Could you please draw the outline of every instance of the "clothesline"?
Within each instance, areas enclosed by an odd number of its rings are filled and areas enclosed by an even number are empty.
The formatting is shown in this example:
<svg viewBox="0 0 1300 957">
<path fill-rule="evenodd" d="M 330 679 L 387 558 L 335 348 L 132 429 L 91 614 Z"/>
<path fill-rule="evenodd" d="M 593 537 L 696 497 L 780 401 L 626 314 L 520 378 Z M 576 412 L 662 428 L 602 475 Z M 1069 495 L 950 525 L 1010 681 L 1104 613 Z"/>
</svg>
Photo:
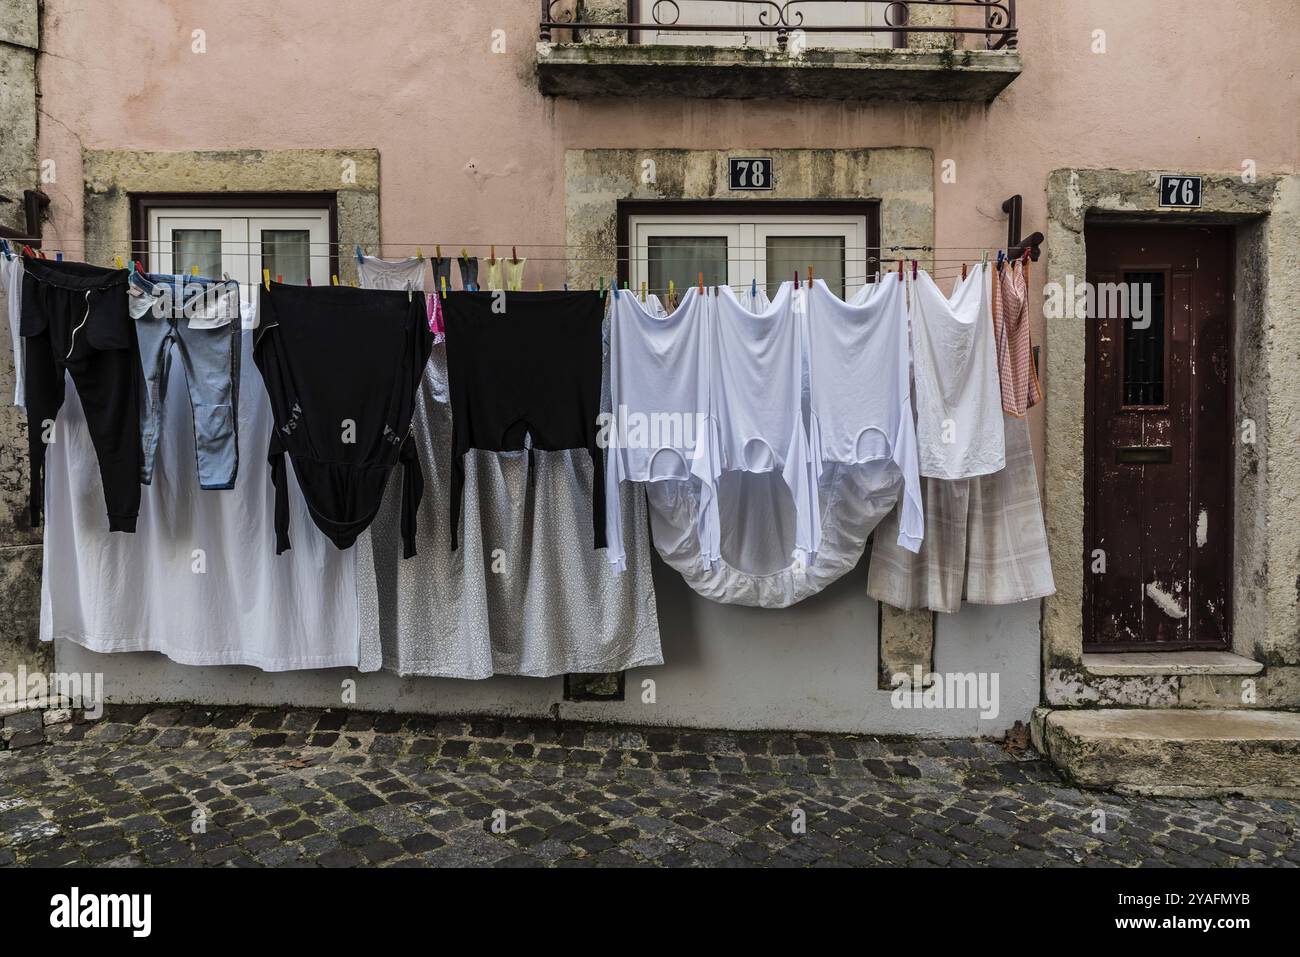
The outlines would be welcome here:
<svg viewBox="0 0 1300 957">
<path fill-rule="evenodd" d="M 369 241 L 360 244 L 364 253 L 369 248 L 400 248 L 413 250 L 437 249 L 439 245 L 445 246 L 453 253 L 443 258 L 459 258 L 459 250 L 490 250 L 494 244 L 502 249 L 570 249 L 586 251 L 599 250 L 637 250 L 641 244 L 631 243 L 600 244 L 582 243 L 554 244 L 533 243 L 493 244 L 477 241 L 473 243 L 413 243 L 382 240 L 376 243 Z M 160 239 L 105 240 L 59 239 L 46 237 L 41 246 L 65 249 L 112 249 L 131 248 L 146 251 L 164 244 Z M 336 249 L 350 254 L 358 244 L 353 242 L 318 240 L 294 241 L 221 239 L 222 247 L 241 246 L 261 248 L 280 246 Z M 842 249 L 846 252 L 882 251 L 888 253 L 900 252 L 905 253 L 948 251 L 986 251 L 993 257 L 1001 246 L 917 246 L 845 245 Z M 673 244 L 673 248 L 717 248 L 714 244 L 701 241 L 680 241 Z M 768 250 L 767 244 L 729 244 L 727 250 Z M 11 247 L 20 248 L 23 240 L 11 240 Z M 498 259 L 509 261 L 512 256 L 500 255 Z"/>
</svg>

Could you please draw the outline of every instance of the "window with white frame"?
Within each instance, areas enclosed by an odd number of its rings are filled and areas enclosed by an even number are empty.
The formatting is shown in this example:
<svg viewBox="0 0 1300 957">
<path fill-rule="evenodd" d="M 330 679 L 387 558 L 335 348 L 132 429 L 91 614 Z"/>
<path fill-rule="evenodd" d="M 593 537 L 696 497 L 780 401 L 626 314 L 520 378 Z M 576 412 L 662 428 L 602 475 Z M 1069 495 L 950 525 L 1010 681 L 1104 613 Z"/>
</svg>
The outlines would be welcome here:
<svg viewBox="0 0 1300 957">
<path fill-rule="evenodd" d="M 191 208 L 150 208 L 148 215 L 148 254 L 152 272 L 189 275 L 194 267 L 203 278 L 227 277 L 252 286 L 261 281 L 262 269 L 290 284 L 329 284 L 331 259 L 330 214 L 329 208 L 218 208 L 198 206 Z"/>
<path fill-rule="evenodd" d="M 777 45 L 777 32 L 759 27 L 776 24 L 777 3 L 739 0 L 639 0 L 641 19 L 662 24 L 653 34 L 644 32 L 645 42 L 679 45 L 737 46 L 764 47 Z M 838 0 L 834 2 L 811 3 L 789 7 L 789 33 L 806 26 L 858 28 L 887 26 L 886 13 L 890 3 L 871 0 Z M 835 48 L 888 48 L 893 46 L 894 32 L 824 32 L 804 31 L 803 42 L 806 47 Z M 673 30 L 673 23 L 715 26 L 714 30 Z"/>
<path fill-rule="evenodd" d="M 796 271 L 805 280 L 810 267 L 840 297 L 857 290 L 868 280 L 867 260 L 877 252 L 868 250 L 867 215 L 845 215 L 665 213 L 628 215 L 628 237 L 630 248 L 629 276 L 632 288 L 638 291 L 644 281 L 647 291 L 660 295 L 672 286 L 678 293 L 702 280 L 706 286 L 726 284 L 739 290 L 756 284 L 773 295 L 781 282 L 792 279 Z"/>
</svg>

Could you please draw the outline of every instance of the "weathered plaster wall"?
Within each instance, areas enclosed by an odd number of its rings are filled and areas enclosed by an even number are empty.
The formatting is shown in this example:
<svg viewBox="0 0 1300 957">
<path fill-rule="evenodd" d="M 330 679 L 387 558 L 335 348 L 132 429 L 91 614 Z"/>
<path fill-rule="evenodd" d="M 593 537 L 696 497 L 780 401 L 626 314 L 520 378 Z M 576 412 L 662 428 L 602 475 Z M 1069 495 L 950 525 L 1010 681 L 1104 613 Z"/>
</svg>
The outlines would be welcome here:
<svg viewBox="0 0 1300 957">
<path fill-rule="evenodd" d="M 0 401 L 0 672 L 14 673 L 21 664 L 32 670 L 46 670 L 54 659 L 49 648 L 37 641 L 41 555 L 39 534 L 29 529 L 26 514 L 28 481 L 25 416 L 8 401 Z M 40 26 L 38 0 L 0 0 L 0 198 L 0 224 L 16 229 L 27 228 L 22 201 L 24 190 L 38 188 L 37 52 Z M 0 398 L 14 395 L 13 355 L 8 348 L 0 349 Z M 5 315 L 8 306 L 6 293 L 0 288 L 0 315 Z"/>
<path fill-rule="evenodd" d="M 565 166 L 568 151 L 600 148 L 726 150 L 740 143 L 771 150 L 854 150 L 907 145 L 933 154 L 934 241 L 942 246 L 999 247 L 1005 239 L 1004 197 L 1023 193 L 1025 230 L 1046 229 L 1048 173 L 1062 167 L 1208 171 L 1231 175 L 1252 159 L 1263 177 L 1300 169 L 1300 46 L 1260 40 L 1291 35 L 1296 19 L 1292 0 L 1250 0 L 1232 17 L 1188 17 L 1186 0 L 1096 0 L 1088 4 L 1019 4 L 1023 74 L 991 104 L 791 103 L 780 96 L 744 102 L 683 98 L 545 100 L 534 80 L 536 4 L 461 4 L 446 0 L 284 0 L 274 5 L 236 0 L 218 6 L 193 0 L 148 4 L 87 4 L 47 0 L 40 157 L 56 160 L 57 181 L 45 185 L 53 200 L 52 242 L 76 256 L 83 251 L 83 150 L 165 151 L 363 147 L 379 151 L 384 172 L 380 204 L 385 254 L 405 254 L 418 244 L 517 246 L 530 260 L 528 281 L 556 286 L 567 276 Z M 741 636 L 726 634 L 705 651 L 735 658 L 714 662 L 687 683 L 699 697 L 731 694 L 736 674 L 748 676 Z M 1265 588 L 1268 628 L 1281 627 L 1297 602 L 1278 585 L 1297 552 L 1294 541 L 1270 537 Z M 1050 391 L 1056 374 L 1078 377 L 1077 367 L 1051 362 L 1059 340 L 1070 355 L 1072 331 L 1043 330 L 1035 307 L 1036 341 L 1042 342 Z M 1037 607 L 1006 612 L 975 609 L 981 628 L 1037 628 Z M 1045 439 L 1041 407 L 1030 415 L 1040 464 Z M 834 644 L 815 615 L 802 639 Z M 1292 386 L 1280 408 L 1300 400 L 1294 383 L 1271 383 L 1270 396 Z M 1079 553 L 1069 549 L 1056 574 L 1069 576 Z M 1068 231 L 1053 230 L 1048 246 L 1072 244 Z M 205 30 L 206 53 L 195 53 L 194 30 Z M 703 704 L 686 711 L 703 720 L 711 711 Z M 874 682 L 875 659 L 861 680 Z M 1284 466 L 1268 460 L 1269 477 Z"/>
</svg>

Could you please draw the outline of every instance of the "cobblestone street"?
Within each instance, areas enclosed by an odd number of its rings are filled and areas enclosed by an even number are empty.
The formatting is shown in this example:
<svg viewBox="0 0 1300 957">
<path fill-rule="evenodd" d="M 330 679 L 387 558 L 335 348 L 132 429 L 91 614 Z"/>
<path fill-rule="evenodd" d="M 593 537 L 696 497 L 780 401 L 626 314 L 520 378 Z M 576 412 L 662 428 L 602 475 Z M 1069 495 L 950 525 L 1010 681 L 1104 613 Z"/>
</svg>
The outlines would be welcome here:
<svg viewBox="0 0 1300 957">
<path fill-rule="evenodd" d="M 998 865 L 1113 866 L 1300 865 L 1300 802 L 1277 800 L 1197 800 L 1134 798 L 1072 789 L 1042 758 L 987 742 L 898 740 L 830 735 L 746 734 L 615 728 L 526 721 L 460 720 L 339 712 L 118 706 L 93 723 L 47 725 L 0 754 L 0 865 L 491 866 L 719 865 L 723 866 Z"/>
</svg>

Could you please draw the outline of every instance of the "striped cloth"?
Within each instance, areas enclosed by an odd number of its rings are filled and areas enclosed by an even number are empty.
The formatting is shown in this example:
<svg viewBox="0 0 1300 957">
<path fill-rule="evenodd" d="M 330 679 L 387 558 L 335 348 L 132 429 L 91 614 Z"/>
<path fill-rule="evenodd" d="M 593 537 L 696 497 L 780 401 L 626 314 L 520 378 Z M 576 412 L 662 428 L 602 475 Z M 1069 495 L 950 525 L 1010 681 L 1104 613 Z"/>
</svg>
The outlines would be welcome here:
<svg viewBox="0 0 1300 957">
<path fill-rule="evenodd" d="M 1004 266 L 995 272 L 993 282 L 992 308 L 998 366 L 1001 383 L 1003 411 L 1009 415 L 1023 417 L 1028 409 L 1042 400 L 1042 393 L 1034 366 L 1029 313 L 1029 267 L 1027 259 Z"/>
<path fill-rule="evenodd" d="M 965 480 L 924 479 L 922 485 L 926 533 L 920 552 L 913 554 L 897 546 L 897 507 L 875 529 L 866 589 L 872 598 L 899 608 L 956 613 L 963 599 L 977 604 L 1006 604 L 1045 597 L 1055 592 L 1027 419 L 1004 416 L 1006 467 L 1000 472 Z"/>
</svg>

